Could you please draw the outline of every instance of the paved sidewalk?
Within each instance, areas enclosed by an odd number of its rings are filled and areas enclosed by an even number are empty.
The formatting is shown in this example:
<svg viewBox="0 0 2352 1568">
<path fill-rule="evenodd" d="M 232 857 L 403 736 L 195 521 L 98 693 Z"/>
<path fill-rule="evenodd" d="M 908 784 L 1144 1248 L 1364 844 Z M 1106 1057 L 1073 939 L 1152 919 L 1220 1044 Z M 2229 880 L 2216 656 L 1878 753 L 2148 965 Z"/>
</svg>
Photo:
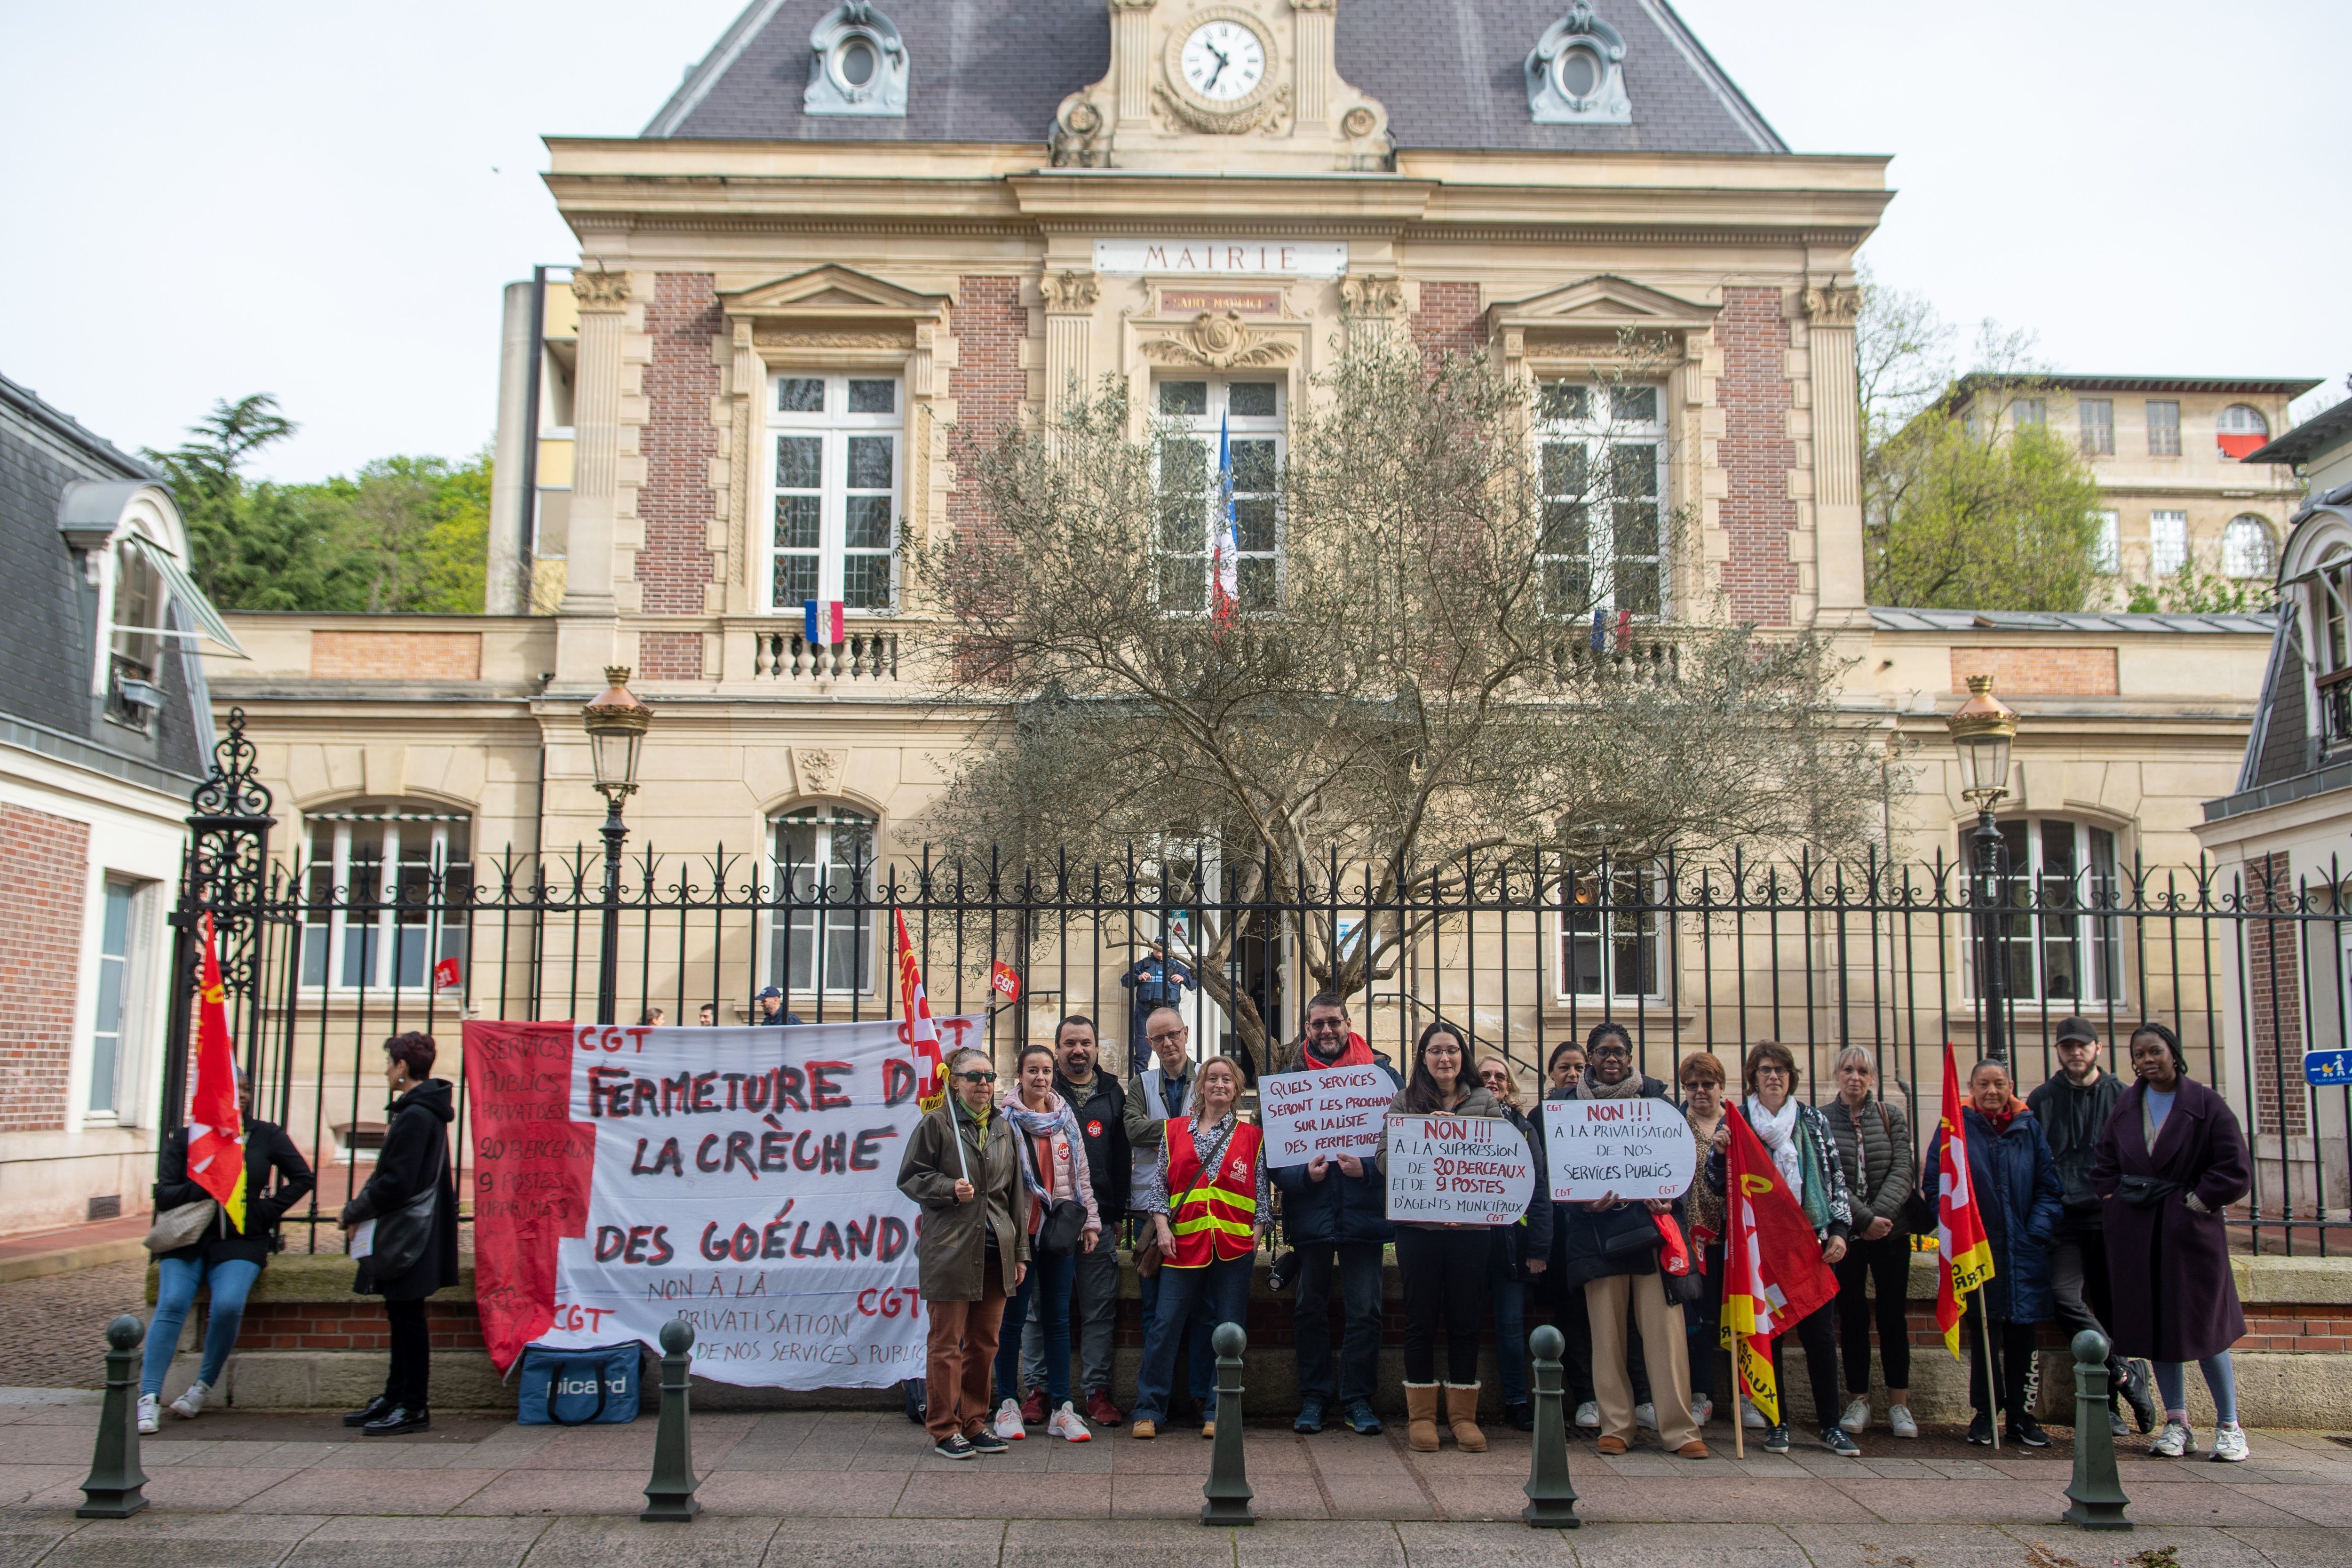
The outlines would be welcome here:
<svg viewBox="0 0 2352 1568">
<path fill-rule="evenodd" d="M 1302 1440 L 1280 1427 L 1251 1428 L 1247 1453 L 1260 1528 L 1205 1531 L 1195 1521 L 1211 1447 L 1188 1430 L 1143 1445 L 1109 1432 L 1082 1446 L 1031 1437 L 1004 1458 L 961 1464 L 937 1459 L 921 1433 L 895 1414 L 704 1415 L 693 1426 L 705 1517 L 689 1527 L 637 1524 L 656 1424 L 562 1430 L 458 1415 L 414 1438 L 356 1440 L 330 1416 L 210 1414 L 143 1443 L 151 1511 L 128 1522 L 74 1521 L 97 1411 L 89 1405 L 0 1404 L 0 1565 L 157 1563 L 177 1568 L 258 1564 L 585 1564 L 691 1562 L 698 1568 L 882 1563 L 1076 1567 L 1148 1549 L 1155 1568 L 1218 1563 L 1729 1564 L 1895 1568 L 2113 1568 L 2319 1567 L 2346 1562 L 2352 1514 L 2352 1450 L 2311 1432 L 2257 1431 L 2253 1463 L 2233 1467 L 2126 1456 L 2122 1469 L 2137 1531 L 2090 1537 L 2055 1523 L 2070 1468 L 2063 1447 L 2038 1457 L 1988 1458 L 1945 1433 L 1906 1445 L 1875 1433 L 1859 1462 L 1816 1452 L 1690 1463 L 1653 1450 L 1606 1460 L 1580 1442 L 1570 1456 L 1586 1530 L 1531 1532 L 1516 1521 L 1528 1456 L 1525 1437 L 1498 1432 L 1489 1455 L 1412 1456 L 1396 1432 L 1370 1440 L 1340 1430 Z"/>
</svg>

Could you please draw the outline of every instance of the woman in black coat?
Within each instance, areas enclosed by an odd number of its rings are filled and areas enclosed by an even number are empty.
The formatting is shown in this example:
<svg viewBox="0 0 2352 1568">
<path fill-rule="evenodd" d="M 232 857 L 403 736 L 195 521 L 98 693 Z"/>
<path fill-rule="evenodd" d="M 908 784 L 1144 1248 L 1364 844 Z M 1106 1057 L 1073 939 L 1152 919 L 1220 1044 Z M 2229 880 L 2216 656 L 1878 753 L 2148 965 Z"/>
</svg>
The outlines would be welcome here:
<svg viewBox="0 0 2352 1568">
<path fill-rule="evenodd" d="M 429 1234 L 416 1260 L 396 1273 L 383 1273 L 374 1255 L 361 1259 L 353 1289 L 383 1297 L 389 1324 L 390 1367 L 384 1392 L 362 1409 L 345 1414 L 344 1424 L 374 1436 L 428 1427 L 429 1344 L 425 1299 L 458 1279 L 457 1203 L 447 1128 L 454 1118 L 454 1093 L 450 1081 L 429 1077 L 437 1051 L 432 1037 L 413 1031 L 385 1041 L 387 1083 L 393 1097 L 389 1123 L 373 1175 L 341 1213 L 346 1230 L 370 1220 L 383 1223 L 430 1188 L 435 1194 Z"/>
<path fill-rule="evenodd" d="M 205 1237 L 193 1244 L 157 1255 L 157 1303 L 145 1341 L 137 1424 L 142 1434 L 157 1430 L 159 1397 L 184 1324 L 200 1286 L 208 1288 L 209 1299 L 202 1362 L 196 1380 L 168 1408 L 185 1419 L 198 1415 L 235 1347 L 248 1292 L 277 1247 L 280 1217 L 311 1193 L 316 1182 L 310 1167 L 278 1125 L 250 1119 L 251 1087 L 244 1072 L 237 1072 L 237 1089 L 246 1139 L 247 1195 L 244 1228 L 236 1228 L 226 1213 L 217 1213 Z M 156 1215 L 211 1198 L 211 1194 L 190 1178 L 187 1167 L 187 1128 L 174 1129 L 164 1140 L 152 1194 Z M 276 1192 L 268 1190 L 273 1171 L 280 1179 Z"/>
<path fill-rule="evenodd" d="M 2184 1457 L 2194 1445 L 2186 1405 L 2185 1363 L 2200 1362 L 2219 1422 L 2212 1458 L 2242 1462 L 2250 1453 L 2237 1416 L 2231 1348 L 2246 1330 L 2230 1267 L 2224 1209 L 2251 1188 L 2250 1156 L 2242 1131 L 2226 1101 L 2213 1089 L 2189 1079 L 2178 1039 L 2163 1024 L 2147 1022 L 2136 1028 L 2128 1047 L 2137 1081 L 2125 1092 L 2097 1139 L 2089 1183 L 2101 1200 L 2113 1302 L 2114 1352 L 2152 1361 L 2168 1422 L 2149 1450 L 2159 1457 Z"/>
</svg>

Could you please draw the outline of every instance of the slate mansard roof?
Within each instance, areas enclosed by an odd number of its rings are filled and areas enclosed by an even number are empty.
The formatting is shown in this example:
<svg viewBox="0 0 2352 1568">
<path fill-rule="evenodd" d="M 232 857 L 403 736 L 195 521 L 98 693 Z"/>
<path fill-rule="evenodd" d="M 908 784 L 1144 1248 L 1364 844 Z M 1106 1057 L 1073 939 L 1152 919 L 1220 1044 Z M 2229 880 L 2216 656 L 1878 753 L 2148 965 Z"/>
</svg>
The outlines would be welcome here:
<svg viewBox="0 0 2352 1568">
<path fill-rule="evenodd" d="M 1385 104 L 1399 148 L 1784 154 L 1790 151 L 1664 0 L 1591 0 L 1593 12 L 1623 35 L 1631 125 L 1537 125 L 1530 121 L 1523 63 L 1549 26 L 1569 13 L 1570 0 L 1339 0 L 1335 56 L 1340 77 Z M 1105 0 L 882 0 L 877 8 L 898 26 L 912 62 L 906 118 L 803 115 L 812 30 L 835 0 L 753 0 L 644 131 L 648 138 L 1044 143 L 1060 101 L 1108 72 L 1109 21 Z"/>
</svg>

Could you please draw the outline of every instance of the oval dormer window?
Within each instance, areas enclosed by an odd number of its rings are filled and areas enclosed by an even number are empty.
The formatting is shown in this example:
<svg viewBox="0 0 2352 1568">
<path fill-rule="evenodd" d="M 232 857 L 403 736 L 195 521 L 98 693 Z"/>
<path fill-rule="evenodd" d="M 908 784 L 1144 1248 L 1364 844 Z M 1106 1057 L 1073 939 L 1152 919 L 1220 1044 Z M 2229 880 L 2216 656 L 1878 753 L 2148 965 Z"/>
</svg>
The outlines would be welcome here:
<svg viewBox="0 0 2352 1568">
<path fill-rule="evenodd" d="M 1559 83 L 1563 96 L 1575 100 L 1588 99 L 1596 92 L 1605 79 L 1605 68 L 1597 55 L 1589 48 L 1570 47 L 1561 51 L 1558 58 L 1557 69 Z"/>
<path fill-rule="evenodd" d="M 861 89 L 872 80 L 877 66 L 877 54 L 872 42 L 865 36 L 852 36 L 842 42 L 835 51 L 835 68 L 845 85 L 853 89 Z"/>
<path fill-rule="evenodd" d="M 810 35 L 809 79 L 802 108 L 804 114 L 904 117 L 907 111 L 910 64 L 905 43 L 894 23 L 869 0 L 844 0 L 821 17 Z"/>
</svg>

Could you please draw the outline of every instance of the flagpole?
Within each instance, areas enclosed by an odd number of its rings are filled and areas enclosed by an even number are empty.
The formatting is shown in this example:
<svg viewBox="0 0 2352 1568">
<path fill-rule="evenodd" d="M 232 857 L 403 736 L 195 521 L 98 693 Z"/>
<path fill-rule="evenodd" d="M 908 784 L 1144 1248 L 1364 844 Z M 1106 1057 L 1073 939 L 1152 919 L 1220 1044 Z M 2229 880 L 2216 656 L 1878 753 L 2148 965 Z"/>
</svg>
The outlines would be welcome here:
<svg viewBox="0 0 2352 1568">
<path fill-rule="evenodd" d="M 1744 1460 L 1744 1412 L 1742 1407 L 1748 1398 L 1748 1389 L 1736 1349 L 1730 1356 L 1735 1375 L 1735 1402 L 1731 1416 L 1736 1458 Z"/>
<path fill-rule="evenodd" d="M 2000 1450 L 2001 1420 L 2000 1392 L 1990 1349 L 1989 1321 L 1980 1288 L 1976 1293 L 1978 1300 L 1972 1305 L 1971 1316 L 1977 1319 L 1979 1331 L 1979 1341 L 1987 1383 L 1989 1403 L 1991 1407 L 1992 1447 L 1997 1454 Z"/>
</svg>

